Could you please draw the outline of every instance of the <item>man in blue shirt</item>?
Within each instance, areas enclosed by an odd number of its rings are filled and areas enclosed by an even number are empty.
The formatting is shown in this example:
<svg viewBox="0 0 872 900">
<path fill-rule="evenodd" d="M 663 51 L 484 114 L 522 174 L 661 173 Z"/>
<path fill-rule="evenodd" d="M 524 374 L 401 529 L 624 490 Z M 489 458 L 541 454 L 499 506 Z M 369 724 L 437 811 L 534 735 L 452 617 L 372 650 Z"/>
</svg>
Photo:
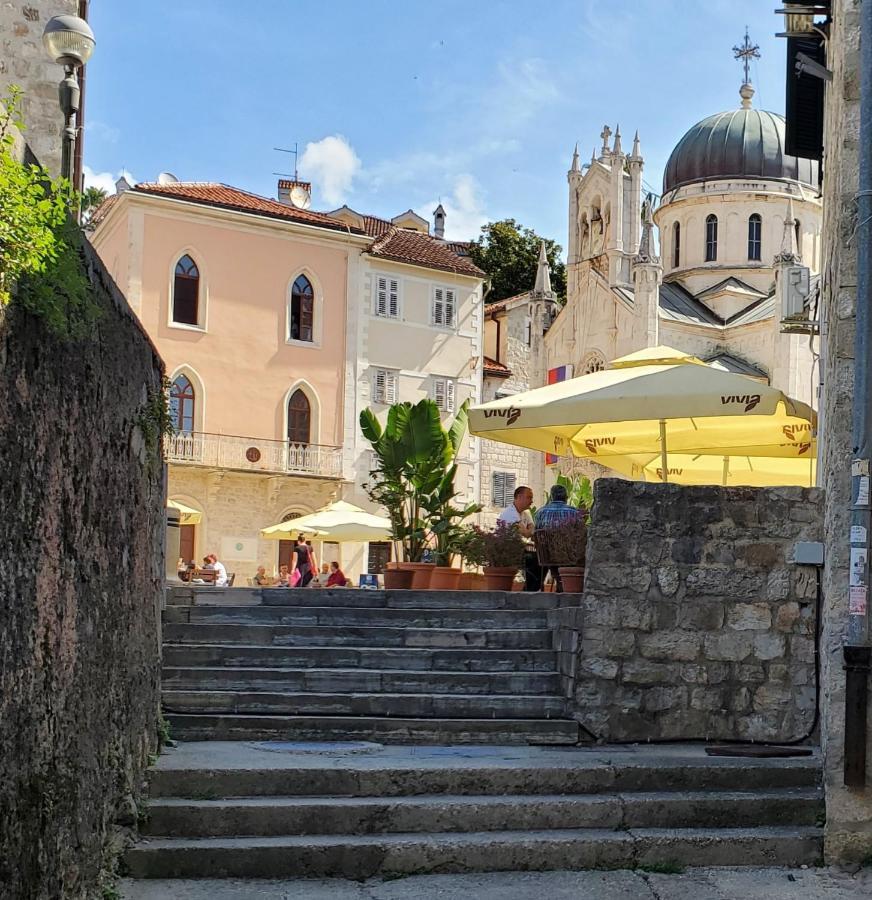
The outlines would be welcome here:
<svg viewBox="0 0 872 900">
<path fill-rule="evenodd" d="M 566 487 L 560 484 L 554 484 L 550 491 L 550 501 L 536 512 L 535 519 L 535 531 L 555 528 L 568 521 L 572 521 L 585 514 L 568 503 L 568 493 Z M 556 583 L 558 592 L 563 592 L 562 582 L 559 575 L 558 567 L 552 566 L 548 569 Z"/>
</svg>

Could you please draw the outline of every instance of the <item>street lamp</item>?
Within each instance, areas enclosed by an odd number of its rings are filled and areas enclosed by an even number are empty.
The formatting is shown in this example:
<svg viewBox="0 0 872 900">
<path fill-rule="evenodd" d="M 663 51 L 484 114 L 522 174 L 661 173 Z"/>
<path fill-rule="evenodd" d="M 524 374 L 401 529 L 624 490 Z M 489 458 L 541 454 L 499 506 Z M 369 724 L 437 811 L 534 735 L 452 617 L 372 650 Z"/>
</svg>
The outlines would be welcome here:
<svg viewBox="0 0 872 900">
<path fill-rule="evenodd" d="M 80 105 L 80 89 L 76 70 L 84 65 L 91 56 L 95 45 L 94 34 L 86 21 L 74 15 L 60 15 L 52 18 L 47 22 L 43 34 L 43 43 L 50 58 L 64 67 L 66 75 L 59 85 L 60 106 L 65 118 L 62 147 L 61 176 L 71 181 L 73 148 L 76 138 L 76 129 L 73 122 Z"/>
</svg>

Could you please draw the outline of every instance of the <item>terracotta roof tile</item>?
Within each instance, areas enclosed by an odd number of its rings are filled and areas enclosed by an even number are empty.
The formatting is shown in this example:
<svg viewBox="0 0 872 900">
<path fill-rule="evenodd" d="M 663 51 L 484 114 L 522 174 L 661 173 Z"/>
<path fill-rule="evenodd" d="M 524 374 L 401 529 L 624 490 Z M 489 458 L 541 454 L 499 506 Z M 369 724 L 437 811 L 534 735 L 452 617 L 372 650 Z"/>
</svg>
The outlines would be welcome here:
<svg viewBox="0 0 872 900">
<path fill-rule="evenodd" d="M 365 233 L 374 237 L 380 237 L 393 227 L 392 223 L 379 217 L 370 215 L 363 215 Z"/>
<path fill-rule="evenodd" d="M 304 210 L 227 185 L 209 182 L 183 182 L 165 185 L 150 183 L 139 183 L 132 189 L 138 193 L 169 197 L 221 208 L 251 213 L 272 218 L 290 221 L 336 230 L 360 234 L 361 230 L 324 214 L 309 210 Z"/>
<path fill-rule="evenodd" d="M 120 194 L 114 194 L 108 196 L 92 213 L 87 222 L 87 226 L 92 229 L 96 227 L 108 214 L 119 198 Z"/>
<path fill-rule="evenodd" d="M 467 258 L 459 256 L 451 251 L 442 243 L 426 235 L 405 229 L 393 227 L 374 242 L 370 249 L 371 254 L 376 257 L 482 278 L 485 274 Z"/>
<path fill-rule="evenodd" d="M 500 377 L 509 377 L 512 373 L 508 367 L 484 355 L 483 360 L 483 371 L 485 375 L 490 375 Z"/>
<path fill-rule="evenodd" d="M 485 314 L 496 312 L 503 310 L 512 302 L 526 298 L 531 292 L 527 291 L 522 293 L 490 303 L 486 303 L 484 310 Z"/>
</svg>

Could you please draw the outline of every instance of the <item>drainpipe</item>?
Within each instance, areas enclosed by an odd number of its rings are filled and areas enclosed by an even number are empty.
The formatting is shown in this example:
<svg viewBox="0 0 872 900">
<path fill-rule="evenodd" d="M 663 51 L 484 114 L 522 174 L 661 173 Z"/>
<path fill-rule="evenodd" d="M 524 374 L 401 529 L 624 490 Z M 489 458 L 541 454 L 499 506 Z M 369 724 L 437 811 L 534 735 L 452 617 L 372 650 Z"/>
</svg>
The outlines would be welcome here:
<svg viewBox="0 0 872 900">
<path fill-rule="evenodd" d="M 76 128 L 77 136 L 74 149 L 72 184 L 75 191 L 83 191 L 83 155 L 85 115 L 86 77 L 87 66 L 83 65 L 79 70 L 78 77 L 80 94 L 79 107 L 76 116 Z M 78 16 L 88 22 L 89 8 L 89 0 L 79 0 Z"/>
<path fill-rule="evenodd" d="M 868 590 L 870 582 L 870 532 L 872 528 L 872 508 L 870 504 L 870 478 L 872 474 L 872 368 L 870 332 L 872 325 L 872 0 L 863 0 L 860 13 L 860 66 L 861 70 L 858 211 L 855 245 L 857 249 L 857 283 L 854 390 L 853 407 L 853 444 L 848 612 L 848 626 L 844 652 L 846 679 L 844 769 L 844 782 L 847 786 L 864 787 L 866 783 L 867 711 L 871 647 Z"/>
</svg>

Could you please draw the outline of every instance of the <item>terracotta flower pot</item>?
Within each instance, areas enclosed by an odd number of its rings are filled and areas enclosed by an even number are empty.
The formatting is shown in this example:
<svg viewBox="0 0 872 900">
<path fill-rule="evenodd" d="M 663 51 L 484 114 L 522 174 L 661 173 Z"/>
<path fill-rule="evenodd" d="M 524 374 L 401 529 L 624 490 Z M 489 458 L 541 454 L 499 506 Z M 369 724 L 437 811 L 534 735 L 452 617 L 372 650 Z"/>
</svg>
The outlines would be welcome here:
<svg viewBox="0 0 872 900">
<path fill-rule="evenodd" d="M 564 593 L 581 593 L 583 589 L 584 579 L 584 567 L 569 567 L 560 566 L 559 571 Z"/>
<path fill-rule="evenodd" d="M 434 566 L 431 577 L 429 586 L 431 590 L 458 590 L 462 571 L 458 568 L 447 566 Z"/>
<path fill-rule="evenodd" d="M 510 591 L 516 574 L 518 570 L 516 567 L 484 567 L 484 574 L 487 590 Z"/>
<path fill-rule="evenodd" d="M 478 591 L 486 589 L 486 583 L 485 576 L 480 573 L 475 573 L 465 572 L 460 575 L 459 582 L 459 589 L 465 591 Z"/>
<path fill-rule="evenodd" d="M 401 563 L 402 567 L 412 571 L 413 575 L 411 587 L 412 590 L 429 590 L 432 573 L 435 567 L 433 563 Z"/>
<path fill-rule="evenodd" d="M 407 590 L 411 588 L 412 580 L 414 573 L 411 569 L 401 568 L 402 564 L 394 563 L 388 563 L 384 573 L 384 586 L 386 590 Z"/>
</svg>

